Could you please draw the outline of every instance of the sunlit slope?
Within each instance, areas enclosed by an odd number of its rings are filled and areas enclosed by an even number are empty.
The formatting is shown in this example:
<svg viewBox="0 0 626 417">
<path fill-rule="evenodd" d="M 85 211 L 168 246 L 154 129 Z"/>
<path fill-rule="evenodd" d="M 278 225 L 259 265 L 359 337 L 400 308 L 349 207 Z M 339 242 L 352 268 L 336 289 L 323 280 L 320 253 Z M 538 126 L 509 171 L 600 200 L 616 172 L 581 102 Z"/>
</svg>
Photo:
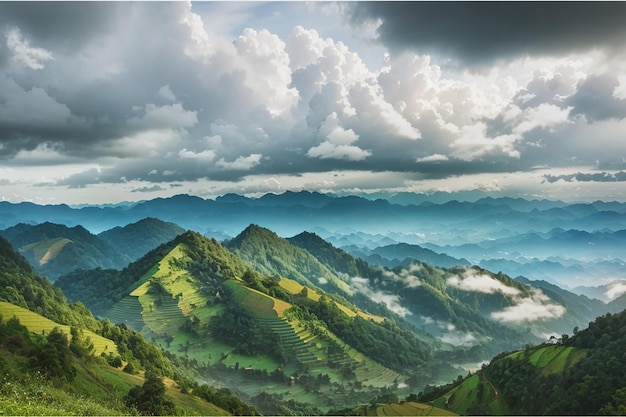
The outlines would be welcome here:
<svg viewBox="0 0 626 417">
<path fill-rule="evenodd" d="M 186 243 L 179 243 L 153 268 L 136 282 L 127 295 L 109 309 L 105 316 L 114 321 L 120 321 L 152 337 L 175 351 L 184 351 L 186 355 L 210 363 L 220 362 L 227 366 L 240 366 L 256 369 L 264 369 L 270 372 L 285 365 L 265 354 L 247 355 L 238 352 L 236 347 L 223 343 L 208 330 L 212 318 L 220 315 L 226 307 L 220 301 L 226 290 L 230 295 L 230 302 L 240 305 L 254 320 L 255 324 L 277 337 L 288 365 L 294 369 L 303 368 L 312 374 L 324 373 L 337 380 L 343 379 L 341 372 L 353 372 L 357 379 L 370 385 L 379 386 L 392 385 L 400 375 L 382 366 L 343 342 L 321 323 L 310 323 L 289 315 L 290 303 L 268 295 L 249 287 L 240 278 L 233 278 L 223 281 L 218 289 L 213 290 L 184 267 L 190 249 Z M 369 315 L 355 308 L 336 303 L 348 317 L 360 316 L 381 322 L 381 317 Z M 279 286 L 300 292 L 304 287 L 290 280 L 280 279 Z M 316 301 L 321 296 L 313 290 L 309 290 L 309 299 Z"/>
<path fill-rule="evenodd" d="M 73 242 L 69 239 L 65 238 L 52 238 L 26 245 L 18 249 L 22 253 L 26 253 L 31 252 L 33 258 L 39 265 L 43 265 L 56 258 L 61 251 L 67 244 Z"/>
<path fill-rule="evenodd" d="M 17 317 L 22 325 L 28 328 L 30 332 L 38 334 L 46 334 L 56 327 L 61 328 L 70 338 L 70 326 L 66 325 L 61 325 L 38 314 L 29 310 L 14 305 L 6 302 L 0 301 L 0 316 L 7 320 L 13 317 Z M 104 352 L 117 352 L 117 348 L 115 344 L 112 340 L 103 337 L 89 330 L 83 330 L 84 336 L 90 339 L 94 346 L 94 355 L 98 356 Z"/>
</svg>

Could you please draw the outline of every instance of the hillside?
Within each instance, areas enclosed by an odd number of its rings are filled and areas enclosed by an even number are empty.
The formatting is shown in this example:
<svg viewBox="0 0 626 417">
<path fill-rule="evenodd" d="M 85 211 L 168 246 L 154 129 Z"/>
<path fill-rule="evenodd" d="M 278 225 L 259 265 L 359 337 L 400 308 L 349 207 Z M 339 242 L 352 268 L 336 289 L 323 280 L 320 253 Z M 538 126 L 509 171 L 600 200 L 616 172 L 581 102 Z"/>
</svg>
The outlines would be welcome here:
<svg viewBox="0 0 626 417">
<path fill-rule="evenodd" d="M 340 297 L 324 292 L 320 287 L 308 286 L 276 275 L 264 276 L 254 271 L 242 260 L 215 241 L 193 232 L 186 232 L 167 244 L 160 247 L 116 275 L 103 270 L 81 271 L 61 278 L 56 283 L 64 289 L 89 288 L 81 299 L 80 291 L 72 293 L 90 307 L 95 304 L 100 315 L 114 322 L 121 322 L 141 332 L 171 352 L 181 353 L 207 368 L 207 374 L 248 395 L 255 404 L 261 403 L 265 395 L 277 395 L 279 399 L 328 408 L 341 404 L 367 401 L 385 387 L 394 386 L 405 377 L 419 374 L 430 354 L 430 348 L 414 334 L 398 327 L 392 321 L 366 313 Z M 306 259 L 315 259 L 308 253 Z"/>
<path fill-rule="evenodd" d="M 577 331 L 572 336 L 564 335 L 553 344 L 546 344 L 510 353 L 500 354 L 474 375 L 459 379 L 448 386 L 427 389 L 419 399 L 461 414 L 524 415 L 581 415 L 622 414 L 626 409 L 626 377 L 623 372 L 626 362 L 622 349 L 626 342 L 626 311 L 618 314 L 606 314 L 595 319 L 585 330 Z"/>
<path fill-rule="evenodd" d="M 111 268 L 120 270 L 130 262 L 130 258 L 122 252 L 95 236 L 81 226 L 69 227 L 63 225 L 46 222 L 38 225 L 19 224 L 0 232 L 29 262 L 39 273 L 53 280 L 62 275 L 77 269 Z"/>
<path fill-rule="evenodd" d="M 98 234 L 98 237 L 108 244 L 127 256 L 133 261 L 138 259 L 160 245 L 172 240 L 177 236 L 185 232 L 185 229 L 171 222 L 165 222 L 155 218 L 146 218 L 122 227 L 116 227 Z"/>
<path fill-rule="evenodd" d="M 255 411 L 227 391 L 219 391 L 205 385 L 200 385 L 185 375 L 195 375 L 198 370 L 191 367 L 174 364 L 170 359 L 178 361 L 175 356 L 165 354 L 138 334 L 124 326 L 115 326 L 108 322 L 99 321 L 80 303 L 68 304 L 61 292 L 48 280 L 34 273 L 27 261 L 15 251 L 5 239 L 0 237 L 0 371 L 3 376 L 0 388 L 0 413 L 7 415 L 134 415 L 149 412 L 147 407 L 159 414 L 220 415 L 243 411 L 248 414 Z M 135 393 L 148 392 L 149 404 L 129 395 L 133 389 Z"/>
<path fill-rule="evenodd" d="M 488 272 L 461 268 L 447 270 L 416 262 L 405 269 L 401 267 L 390 269 L 371 265 L 334 246 L 312 233 L 303 233 L 287 240 L 306 250 L 325 266 L 346 281 L 354 291 L 348 298 L 358 305 L 371 308 L 382 303 L 395 315 L 396 323 L 406 322 L 437 337 L 444 350 L 453 350 L 453 354 L 440 353 L 439 357 L 456 362 L 479 362 L 503 350 L 521 346 L 528 342 L 540 340 L 520 330 L 520 326 L 514 326 L 494 320 L 492 314 L 500 309 L 513 307 L 518 299 L 504 293 L 508 292 L 528 296 L 530 289 L 516 283 L 508 277 L 492 274 Z M 504 288 L 502 291 L 466 291 L 473 288 L 461 285 L 466 278 L 470 282 L 477 277 L 492 287 Z"/>
<path fill-rule="evenodd" d="M 288 240 L 280 237 L 273 231 L 256 225 L 250 225 L 232 240 L 225 242 L 226 247 L 251 264 L 259 272 L 266 275 L 278 275 L 296 280 L 305 285 L 320 288 L 343 295 L 352 294 L 352 289 L 332 271 L 313 256 L 309 252 L 291 244 Z"/>
</svg>

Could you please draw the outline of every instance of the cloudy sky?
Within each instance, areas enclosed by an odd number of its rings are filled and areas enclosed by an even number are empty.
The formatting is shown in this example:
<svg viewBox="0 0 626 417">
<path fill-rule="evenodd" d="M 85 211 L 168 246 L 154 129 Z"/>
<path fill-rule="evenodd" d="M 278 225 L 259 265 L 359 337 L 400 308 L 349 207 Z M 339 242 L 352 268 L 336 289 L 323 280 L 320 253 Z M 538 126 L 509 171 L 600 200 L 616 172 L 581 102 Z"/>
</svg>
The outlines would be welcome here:
<svg viewBox="0 0 626 417">
<path fill-rule="evenodd" d="M 252 195 L 301 189 L 335 193 L 414 192 L 481 190 L 497 195 L 585 200 L 626 200 L 626 2 L 482 2 L 354 2 L 196 2 L 72 2 L 66 3 L 0 2 L 0 200 L 48 203 L 99 203 L 147 199 L 185 193 L 211 198 L 229 192 Z"/>
</svg>

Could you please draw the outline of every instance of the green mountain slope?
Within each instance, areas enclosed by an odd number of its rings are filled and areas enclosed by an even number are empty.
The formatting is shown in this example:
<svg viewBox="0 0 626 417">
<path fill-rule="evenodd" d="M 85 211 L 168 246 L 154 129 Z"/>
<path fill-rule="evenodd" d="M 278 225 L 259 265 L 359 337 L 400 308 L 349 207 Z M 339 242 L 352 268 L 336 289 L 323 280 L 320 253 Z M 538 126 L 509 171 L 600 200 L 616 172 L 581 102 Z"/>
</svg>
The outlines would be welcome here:
<svg viewBox="0 0 626 417">
<path fill-rule="evenodd" d="M 145 255 L 151 250 L 159 246 L 172 240 L 177 236 L 185 232 L 185 229 L 173 223 L 165 222 L 155 218 L 145 218 L 135 223 L 129 224 L 123 227 L 116 227 L 98 234 L 99 238 L 126 255 L 134 261 Z"/>
<path fill-rule="evenodd" d="M 64 274 L 77 269 L 92 269 L 97 267 L 119 269 L 127 265 L 131 259 L 126 255 L 80 226 L 70 228 L 66 226 L 47 222 L 35 226 L 23 224 L 19 224 L 0 232 L 30 263 L 39 273 L 53 280 Z"/>
<path fill-rule="evenodd" d="M 207 369 L 208 374 L 252 397 L 252 401 L 263 402 L 266 395 L 277 395 L 287 401 L 295 401 L 324 408 L 367 401 L 384 387 L 394 386 L 407 375 L 418 372 L 430 354 L 426 345 L 415 336 L 383 318 L 366 313 L 341 298 L 327 293 L 317 287 L 303 285 L 277 275 L 268 277 L 255 272 L 242 260 L 217 242 L 193 232 L 186 232 L 167 244 L 156 249 L 118 274 L 103 270 L 81 271 L 61 278 L 56 283 L 64 289 L 90 288 L 87 294 L 72 293 L 89 306 L 95 305 L 99 315 L 132 327 L 171 352 L 181 354 Z M 315 260 L 308 252 L 305 259 Z"/>
<path fill-rule="evenodd" d="M 0 372 L 2 379 L 0 386 L 0 415 L 127 415 L 147 412 L 143 403 L 131 403 L 126 396 L 135 386 L 138 393 L 142 391 L 142 385 L 150 381 L 157 385 L 158 391 L 147 394 L 151 404 L 171 404 L 169 411 L 189 415 L 225 415 L 238 410 L 254 411 L 229 392 L 216 390 L 205 385 L 200 386 L 188 377 L 197 374 L 197 369 L 172 362 L 169 357 L 178 362 L 176 357 L 168 355 L 126 326 L 116 326 L 107 321 L 99 321 L 80 303 L 68 304 L 61 291 L 48 280 L 34 273 L 27 261 L 15 251 L 5 239 L 0 237 Z M 207 401 L 219 403 L 219 407 Z M 159 387 L 163 383 L 162 393 Z"/>
<path fill-rule="evenodd" d="M 588 328 L 569 337 L 565 335 L 553 345 L 547 344 L 510 353 L 504 353 L 494 358 L 491 363 L 475 374 L 458 380 L 447 386 L 430 389 L 420 396 L 420 401 L 431 401 L 435 405 L 446 408 L 461 414 L 524 415 L 579 415 L 622 414 L 626 408 L 626 377 L 623 370 L 626 365 L 623 348 L 626 344 L 626 311 L 615 315 L 607 314 L 590 323 Z"/>
<path fill-rule="evenodd" d="M 259 272 L 266 275 L 272 275 L 277 274 L 297 281 L 308 286 L 324 288 L 324 290 L 338 293 L 342 295 L 350 294 L 352 291 L 348 284 L 341 280 L 336 274 L 305 250 L 291 244 L 288 240 L 281 238 L 270 230 L 256 225 L 251 225 L 230 241 L 225 242 L 226 247 L 251 264 Z"/>
<path fill-rule="evenodd" d="M 354 291 L 350 299 L 362 306 L 384 302 L 389 309 L 402 317 L 395 318 L 398 322 L 405 321 L 436 336 L 447 345 L 446 350 L 456 350 L 447 357 L 466 362 L 483 360 L 503 350 L 521 346 L 530 341 L 538 341 L 539 339 L 527 336 L 518 330 L 492 320 L 489 315 L 492 311 L 511 306 L 513 301 L 500 292 L 484 293 L 461 291 L 448 283 L 448 279 L 468 272 L 463 268 L 447 270 L 417 263 L 407 268 L 400 267 L 392 269 L 371 265 L 334 246 L 312 233 L 305 232 L 289 239 L 290 242 L 306 250 L 329 269 L 351 284 Z M 510 286 L 512 291 L 528 294 L 528 289 L 506 277 L 480 271 L 495 285 Z"/>
</svg>

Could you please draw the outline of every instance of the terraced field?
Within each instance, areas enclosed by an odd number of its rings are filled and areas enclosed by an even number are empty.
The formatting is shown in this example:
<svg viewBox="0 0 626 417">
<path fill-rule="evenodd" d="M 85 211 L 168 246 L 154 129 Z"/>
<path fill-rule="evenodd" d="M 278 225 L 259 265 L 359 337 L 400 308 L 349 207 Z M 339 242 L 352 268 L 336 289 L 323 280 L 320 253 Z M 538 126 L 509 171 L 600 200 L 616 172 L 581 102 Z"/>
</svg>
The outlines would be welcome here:
<svg viewBox="0 0 626 417">
<path fill-rule="evenodd" d="M 106 317 L 114 324 L 125 324 L 132 329 L 136 331 L 141 332 L 144 326 L 142 315 L 143 309 L 137 297 L 131 296 L 126 296 L 119 301 L 108 310 L 104 315 Z"/>
<path fill-rule="evenodd" d="M 544 346 L 536 348 L 530 355 L 528 360 L 535 365 L 542 368 L 542 374 L 547 375 L 555 373 L 559 373 L 578 362 L 586 356 L 587 350 L 568 346 L 552 345 L 554 346 Z M 523 351 L 511 353 L 510 358 L 522 358 Z"/>
<path fill-rule="evenodd" d="M 7 320 L 15 316 L 19 319 L 20 323 L 26 327 L 30 332 L 38 334 L 47 333 L 56 327 L 61 328 L 70 338 L 70 326 L 59 324 L 27 309 L 5 302 L 0 302 L 0 314 L 3 318 L 3 320 Z M 113 341 L 96 334 L 88 330 L 83 330 L 84 336 L 89 337 L 94 346 L 94 355 L 98 356 L 103 352 L 117 352 L 117 346 Z"/>
<path fill-rule="evenodd" d="M 283 314 L 290 304 L 244 286 L 239 282 L 232 280 L 227 283 L 232 290 L 234 298 L 241 305 L 246 306 L 259 324 L 272 330 L 280 339 L 285 352 L 293 354 L 299 363 L 311 374 L 322 373 L 327 373 L 333 381 L 343 382 L 344 378 L 341 374 L 340 368 L 349 369 L 355 374 L 357 379 L 368 385 L 379 387 L 395 384 L 399 374 L 369 359 L 359 352 L 344 343 L 336 336 L 324 329 L 320 328 L 315 332 L 297 320 L 288 320 Z M 341 350 L 329 355 L 329 349 L 332 344 L 340 346 Z M 292 280 L 288 280 L 291 290 L 297 290 L 299 284 Z"/>
<path fill-rule="evenodd" d="M 354 317 L 358 315 L 366 319 L 372 320 L 379 323 L 385 320 L 383 317 L 370 314 L 359 310 L 355 311 L 340 303 L 335 301 L 335 305 L 349 317 Z M 305 287 L 299 283 L 291 279 L 285 278 L 281 278 L 279 285 L 291 294 L 299 294 Z M 317 302 L 320 298 L 320 294 L 313 289 L 307 287 L 307 298 Z"/>
</svg>

